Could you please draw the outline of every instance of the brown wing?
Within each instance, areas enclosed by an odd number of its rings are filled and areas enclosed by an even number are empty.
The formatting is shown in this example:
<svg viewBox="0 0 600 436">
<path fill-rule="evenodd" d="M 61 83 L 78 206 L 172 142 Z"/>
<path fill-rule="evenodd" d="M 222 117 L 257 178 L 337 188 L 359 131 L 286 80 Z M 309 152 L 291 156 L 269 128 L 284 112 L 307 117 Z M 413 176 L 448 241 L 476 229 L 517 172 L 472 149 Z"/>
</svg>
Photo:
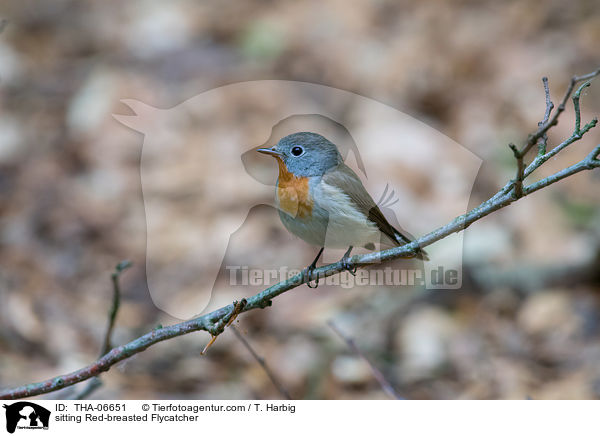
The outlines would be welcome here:
<svg viewBox="0 0 600 436">
<path fill-rule="evenodd" d="M 380 231 L 388 237 L 399 246 L 411 242 L 411 240 L 396 229 L 389 223 L 375 202 L 364 187 L 361 181 L 354 171 L 349 167 L 342 163 L 332 171 L 326 173 L 323 177 L 323 181 L 328 184 L 336 187 L 345 192 L 361 211 L 367 216 L 369 220 L 376 224 Z M 421 250 L 417 255 L 418 259 L 428 260 L 427 254 Z"/>
</svg>

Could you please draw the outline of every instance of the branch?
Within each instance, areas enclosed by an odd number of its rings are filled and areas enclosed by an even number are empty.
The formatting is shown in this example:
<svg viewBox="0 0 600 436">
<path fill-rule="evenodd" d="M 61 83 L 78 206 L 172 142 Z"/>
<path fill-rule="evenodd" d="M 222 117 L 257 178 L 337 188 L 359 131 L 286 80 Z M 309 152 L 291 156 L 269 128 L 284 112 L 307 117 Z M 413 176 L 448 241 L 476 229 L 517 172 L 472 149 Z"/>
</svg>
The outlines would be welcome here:
<svg viewBox="0 0 600 436">
<path fill-rule="evenodd" d="M 565 109 L 567 101 L 571 96 L 576 85 L 581 82 L 591 80 L 600 74 L 600 68 L 590 73 L 580 76 L 573 76 L 570 81 L 569 85 L 554 115 L 545 122 L 540 125 L 535 133 L 529 135 L 527 140 L 521 152 L 524 156 L 538 140 L 544 136 L 551 127 L 555 126 L 558 122 L 558 118 Z M 546 99 L 547 109 L 550 105 L 554 106 L 550 100 L 548 90 Z M 546 111 L 550 116 L 551 109 Z M 547 78 L 545 82 L 547 83 Z"/>
<path fill-rule="evenodd" d="M 207 351 L 214 343 L 221 332 L 227 327 L 231 326 L 233 322 L 239 315 L 244 309 L 248 301 L 244 298 L 242 300 L 233 302 L 233 309 L 227 320 L 222 319 L 218 322 L 215 328 L 215 333 L 211 332 L 212 337 L 203 350 L 200 354 L 204 355 Z"/>
<path fill-rule="evenodd" d="M 554 105 L 551 99 L 550 95 L 548 79 L 547 77 L 543 77 L 542 80 L 544 88 L 545 96 L 546 108 L 545 112 L 544 117 L 538 124 L 538 128 L 542 127 L 548 122 L 551 111 L 554 109 Z M 545 154 L 546 152 L 547 135 L 548 134 L 544 133 L 538 142 L 538 154 Z"/>
<path fill-rule="evenodd" d="M 583 89 L 590 86 L 590 82 L 588 81 L 581 85 L 572 97 L 575 114 L 575 125 L 574 130 L 571 136 L 549 152 L 545 153 L 545 142 L 544 145 L 544 154 L 539 153 L 530 165 L 524 170 L 523 178 L 527 177 L 549 159 L 553 157 L 570 145 L 583 137 L 586 133 L 597 125 L 598 119 L 594 118 L 581 129 L 580 122 L 581 118 L 580 111 L 580 94 Z"/>
<path fill-rule="evenodd" d="M 528 139 L 521 149 L 519 150 L 515 144 L 511 143 L 509 145 L 517 162 L 517 170 L 513 188 L 516 198 L 520 198 L 524 195 L 523 188 L 523 180 L 542 164 L 572 143 L 579 139 L 592 128 L 596 126 L 597 122 L 595 118 L 591 121 L 582 129 L 580 127 L 580 107 L 579 103 L 581 91 L 585 88 L 590 86 L 590 80 L 600 74 L 600 68 L 590 74 L 572 77 L 568 88 L 561 102 L 553 116 L 549 118 L 554 106 L 551 100 L 547 76 L 542 79 L 545 93 L 546 108 L 544 118 L 538 124 L 538 130 L 533 134 L 529 135 Z M 550 153 L 546 153 L 547 143 L 547 133 L 550 128 L 558 123 L 558 118 L 565 109 L 565 105 L 568 99 L 571 95 L 577 83 L 586 80 L 572 96 L 575 113 L 575 127 L 572 136 L 554 149 Z M 538 154 L 533 162 L 525 170 L 524 159 L 525 157 L 535 143 L 538 143 Z"/>
<path fill-rule="evenodd" d="M 258 355 L 258 353 L 254 350 L 250 344 L 239 331 L 235 326 L 231 326 L 234 333 L 237 338 L 244 346 L 250 353 L 253 357 L 259 364 L 267 375 L 274 386 L 280 392 L 282 396 L 288 400 L 292 399 L 288 391 L 283 386 L 276 377 L 267 364 L 264 358 Z"/>
<path fill-rule="evenodd" d="M 113 286 L 113 300 L 111 309 L 109 313 L 109 323 L 106 331 L 103 348 L 100 354 L 100 357 L 107 353 L 112 348 L 111 344 L 111 340 L 116 318 L 120 305 L 120 293 L 121 295 L 119 280 L 121 273 L 132 266 L 132 262 L 127 260 L 121 262 L 115 267 L 115 271 L 112 273 L 111 278 Z"/>
<path fill-rule="evenodd" d="M 576 114 L 576 125 L 572 136 L 549 152 L 539 155 L 524 171 L 519 183 L 519 177 L 510 181 L 493 196 L 470 211 L 457 217 L 449 223 L 405 245 L 378 252 L 352 256 L 344 262 L 340 261 L 314 269 L 309 275 L 301 273 L 289 279 L 276 284 L 240 302 L 233 303 L 202 316 L 170 326 L 158 328 L 124 345 L 114 348 L 89 365 L 76 371 L 41 382 L 0 391 L 0 399 L 14 399 L 38 395 L 58 390 L 97 376 L 117 363 L 143 351 L 154 344 L 197 331 L 208 331 L 213 337 L 209 345 L 223 332 L 227 325 L 241 313 L 270 306 L 274 298 L 290 290 L 319 278 L 325 278 L 345 271 L 349 268 L 360 267 L 401 258 L 414 256 L 420 249 L 430 245 L 452 234 L 462 231 L 475 222 L 490 214 L 511 204 L 519 199 L 579 172 L 600 167 L 600 144 L 581 161 L 533 184 L 524 187 L 523 180 L 548 159 L 578 140 L 598 123 L 595 119 L 580 128 L 579 103 L 580 93 L 589 84 L 583 84 L 572 97 Z M 566 93 L 553 115 L 551 115 L 552 106 L 547 92 L 546 112 L 548 120 L 539 127 L 537 131 L 529 136 L 527 141 L 521 150 L 515 148 L 522 157 L 558 122 L 559 115 L 564 111 L 566 102 L 571 95 L 576 84 L 582 81 L 588 80 L 600 74 L 600 69 L 589 74 L 572 78 Z"/>
<path fill-rule="evenodd" d="M 121 293 L 119 279 L 122 272 L 129 268 L 134 264 L 131 261 L 125 260 L 117 264 L 114 271 L 111 275 L 113 294 L 112 305 L 108 315 L 109 319 L 108 325 L 106 330 L 102 348 L 99 357 L 101 357 L 110 351 L 112 347 L 111 341 L 117 314 L 120 307 L 120 297 Z M 99 377 L 94 377 L 81 392 L 76 395 L 74 399 L 79 400 L 87 398 L 96 390 L 101 387 L 103 383 Z"/>
<path fill-rule="evenodd" d="M 373 375 L 384 391 L 389 396 L 393 399 L 400 400 L 405 399 L 399 395 L 390 383 L 381 372 L 360 350 L 353 339 L 343 334 L 341 330 L 331 321 L 327 321 L 329 326 L 347 345 L 351 350 L 365 361 L 370 368 Z"/>
<path fill-rule="evenodd" d="M 523 195 L 523 191 L 524 171 L 524 154 L 518 150 L 516 145 L 510 142 L 509 146 L 513 152 L 514 156 L 517 161 L 517 173 L 514 184 L 514 190 L 516 198 L 521 198 Z"/>
<path fill-rule="evenodd" d="M 593 151 L 586 156 L 583 160 L 576 164 L 570 166 L 548 177 L 530 185 L 526 189 L 526 195 L 530 194 L 538 190 L 546 187 L 565 178 L 585 170 L 591 170 L 600 167 L 600 161 L 598 157 L 600 153 L 600 144 Z"/>
</svg>

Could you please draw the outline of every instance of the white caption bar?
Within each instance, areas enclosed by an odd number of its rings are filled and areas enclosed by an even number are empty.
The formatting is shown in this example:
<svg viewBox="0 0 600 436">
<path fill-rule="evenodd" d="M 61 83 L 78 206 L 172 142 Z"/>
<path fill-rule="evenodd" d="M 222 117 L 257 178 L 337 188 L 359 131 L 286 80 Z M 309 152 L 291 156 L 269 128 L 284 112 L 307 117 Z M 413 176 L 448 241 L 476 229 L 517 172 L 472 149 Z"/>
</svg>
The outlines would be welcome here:
<svg viewBox="0 0 600 436">
<path fill-rule="evenodd" d="M 286 434 L 369 434 L 384 429 L 387 434 L 445 434 L 475 435 L 540 434 L 549 435 L 586 434 L 597 428 L 598 402 L 574 401 L 567 402 L 507 401 L 261 401 L 254 400 L 242 401 L 132 401 L 56 401 L 28 399 L 17 401 L 1 401 L 0 434 L 36 435 L 41 436 L 54 434 L 67 435 L 104 436 L 111 431 L 133 431 L 178 434 L 201 431 L 207 434 L 279 435 Z"/>
</svg>

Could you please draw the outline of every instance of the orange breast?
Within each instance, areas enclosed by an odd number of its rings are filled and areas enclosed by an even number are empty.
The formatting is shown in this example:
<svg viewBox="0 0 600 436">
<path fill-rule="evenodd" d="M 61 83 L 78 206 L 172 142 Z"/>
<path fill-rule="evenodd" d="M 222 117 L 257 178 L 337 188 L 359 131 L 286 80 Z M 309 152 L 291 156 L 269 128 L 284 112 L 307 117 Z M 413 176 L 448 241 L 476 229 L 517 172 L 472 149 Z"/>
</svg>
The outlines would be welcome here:
<svg viewBox="0 0 600 436">
<path fill-rule="evenodd" d="M 279 169 L 279 180 L 277 190 L 277 195 L 280 209 L 294 217 L 304 218 L 312 215 L 313 202 L 310 197 L 309 192 L 309 179 L 306 177 L 297 177 L 288 171 L 284 162 L 279 158 L 277 158 Z"/>
</svg>

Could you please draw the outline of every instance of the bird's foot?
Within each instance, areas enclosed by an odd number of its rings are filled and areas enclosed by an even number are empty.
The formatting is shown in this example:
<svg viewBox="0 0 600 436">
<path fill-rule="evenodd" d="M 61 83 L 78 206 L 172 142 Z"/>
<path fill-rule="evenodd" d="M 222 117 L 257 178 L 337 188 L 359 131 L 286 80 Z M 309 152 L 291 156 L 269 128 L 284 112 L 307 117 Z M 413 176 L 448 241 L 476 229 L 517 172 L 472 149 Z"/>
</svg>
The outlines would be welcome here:
<svg viewBox="0 0 600 436">
<path fill-rule="evenodd" d="M 341 259 L 343 269 L 347 271 L 354 276 L 355 276 L 358 268 L 357 266 L 352 266 L 352 265 L 349 261 L 350 258 L 348 257 Z"/>
<path fill-rule="evenodd" d="M 314 265 L 309 266 L 303 270 L 302 275 L 303 273 L 303 278 L 309 288 L 314 289 L 318 288 L 319 284 L 319 279 L 318 274 L 316 279 L 315 280 L 315 284 L 311 285 L 310 277 L 312 273 L 316 268 Z"/>
<path fill-rule="evenodd" d="M 315 281 L 315 285 L 311 287 L 310 281 L 310 277 L 312 273 L 316 268 L 316 265 L 324 250 L 324 247 L 322 247 L 313 261 L 304 271 L 303 269 L 303 278 L 309 288 L 311 288 L 316 289 L 319 285 L 319 279 L 318 274 Z"/>
<path fill-rule="evenodd" d="M 351 245 L 342 258 L 341 261 L 343 269 L 347 271 L 354 276 L 355 276 L 358 268 L 357 266 L 353 266 L 350 262 L 350 254 L 353 248 Z"/>
</svg>

